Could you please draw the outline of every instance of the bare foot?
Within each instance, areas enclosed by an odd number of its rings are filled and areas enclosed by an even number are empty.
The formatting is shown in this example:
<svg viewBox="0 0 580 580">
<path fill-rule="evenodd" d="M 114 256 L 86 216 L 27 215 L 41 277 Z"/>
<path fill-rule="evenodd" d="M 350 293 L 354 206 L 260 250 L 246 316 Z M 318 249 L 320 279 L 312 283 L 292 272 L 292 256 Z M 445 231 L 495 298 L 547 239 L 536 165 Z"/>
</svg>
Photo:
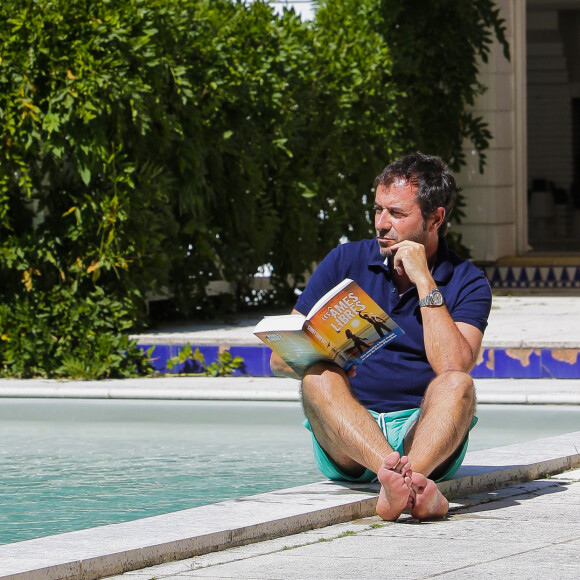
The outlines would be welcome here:
<svg viewBox="0 0 580 580">
<path fill-rule="evenodd" d="M 376 511 L 379 516 L 385 520 L 394 521 L 398 518 L 403 510 L 407 505 L 411 488 L 411 467 L 408 458 L 405 456 L 401 457 L 398 452 L 393 452 L 385 458 L 383 465 L 378 472 L 377 476 L 381 484 L 381 488 L 377 504 Z"/>
<path fill-rule="evenodd" d="M 408 500 L 407 507 L 412 515 L 419 520 L 438 518 L 445 516 L 449 508 L 448 500 L 442 495 L 433 481 L 418 473 L 412 473 L 412 485 Z"/>
</svg>

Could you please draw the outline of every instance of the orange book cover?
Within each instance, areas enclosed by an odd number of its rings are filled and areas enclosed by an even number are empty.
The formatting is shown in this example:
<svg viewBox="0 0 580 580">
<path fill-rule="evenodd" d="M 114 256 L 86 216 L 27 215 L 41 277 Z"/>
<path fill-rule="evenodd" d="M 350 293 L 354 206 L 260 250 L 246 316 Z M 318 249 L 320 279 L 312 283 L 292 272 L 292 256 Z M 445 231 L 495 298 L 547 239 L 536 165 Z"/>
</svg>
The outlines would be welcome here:
<svg viewBox="0 0 580 580">
<path fill-rule="evenodd" d="M 378 342 L 381 347 L 403 333 L 398 326 L 356 282 L 347 279 L 331 296 L 327 295 L 317 302 L 307 317 L 309 324 L 315 331 L 328 338 L 333 347 L 343 353 L 354 364 L 360 364 L 377 349 L 373 348 Z"/>
</svg>

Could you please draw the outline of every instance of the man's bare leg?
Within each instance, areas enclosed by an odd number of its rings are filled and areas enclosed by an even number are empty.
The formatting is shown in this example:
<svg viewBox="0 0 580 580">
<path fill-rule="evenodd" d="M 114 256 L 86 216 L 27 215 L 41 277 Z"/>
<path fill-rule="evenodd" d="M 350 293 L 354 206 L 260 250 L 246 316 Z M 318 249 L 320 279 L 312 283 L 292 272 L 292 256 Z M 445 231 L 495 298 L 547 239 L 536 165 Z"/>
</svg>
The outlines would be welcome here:
<svg viewBox="0 0 580 580">
<path fill-rule="evenodd" d="M 427 477 L 440 465 L 448 459 L 462 442 L 467 433 L 475 412 L 475 391 L 471 377 L 464 372 L 448 372 L 440 375 L 433 380 L 427 390 L 423 401 L 419 418 L 405 439 L 405 450 L 413 467 L 412 482 L 412 489 L 407 507 L 413 516 L 422 519 L 442 517 L 447 513 L 449 505 L 447 500 L 439 491 L 435 483 Z"/>
<path fill-rule="evenodd" d="M 320 363 L 310 368 L 302 381 L 302 398 L 304 410 L 317 441 L 333 461 L 346 473 L 353 476 L 362 475 L 366 467 L 378 475 L 383 487 L 377 505 L 377 513 L 386 519 L 396 520 L 407 504 L 410 492 L 410 467 L 407 457 L 400 461 L 399 454 L 393 451 L 376 422 L 364 407 L 354 398 L 346 374 L 334 365 Z"/>
</svg>

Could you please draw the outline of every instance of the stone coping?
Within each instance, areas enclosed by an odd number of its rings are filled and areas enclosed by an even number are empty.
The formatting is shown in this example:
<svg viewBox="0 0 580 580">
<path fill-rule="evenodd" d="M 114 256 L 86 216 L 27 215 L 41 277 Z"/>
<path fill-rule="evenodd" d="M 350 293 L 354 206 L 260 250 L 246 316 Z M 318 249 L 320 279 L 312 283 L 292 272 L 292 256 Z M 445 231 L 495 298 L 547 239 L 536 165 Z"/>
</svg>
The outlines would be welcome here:
<svg viewBox="0 0 580 580">
<path fill-rule="evenodd" d="M 266 493 L 134 521 L 62 534 L 0 546 L 0 578 L 10 580 L 94 579 L 242 545 L 292 534 L 373 515 L 378 489 L 376 485 L 348 485 L 324 482 Z M 470 453 L 455 478 L 438 486 L 450 498 L 495 488 L 517 482 L 541 478 L 580 466 L 580 431 L 564 435 L 482 451 Z"/>
<path fill-rule="evenodd" d="M 165 400 L 263 401 L 290 402 L 300 401 L 298 380 L 269 377 L 226 377 L 208 378 L 173 376 L 167 377 L 90 381 L 61 381 L 41 379 L 0 379 L 0 398 L 66 398 Z M 573 405 L 580 404 L 580 381 L 573 379 L 476 379 L 475 382 L 479 404 L 540 404 Z"/>
</svg>

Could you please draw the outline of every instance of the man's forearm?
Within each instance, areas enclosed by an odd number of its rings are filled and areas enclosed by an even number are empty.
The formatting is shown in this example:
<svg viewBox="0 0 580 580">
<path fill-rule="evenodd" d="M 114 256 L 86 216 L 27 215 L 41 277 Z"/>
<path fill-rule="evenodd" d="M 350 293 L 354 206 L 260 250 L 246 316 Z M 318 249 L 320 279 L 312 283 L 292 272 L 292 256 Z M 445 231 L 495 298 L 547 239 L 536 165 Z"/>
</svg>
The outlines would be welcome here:
<svg viewBox="0 0 580 580">
<path fill-rule="evenodd" d="M 473 351 L 469 343 L 459 329 L 445 306 L 438 307 L 425 307 L 421 308 L 423 324 L 425 348 L 428 360 L 437 375 L 447 371 L 456 371 L 469 372 L 473 367 L 478 353 Z"/>
<path fill-rule="evenodd" d="M 451 316 L 446 306 L 425 306 L 421 308 L 425 348 L 428 360 L 436 374 L 448 371 L 458 371 L 469 372 L 475 363 L 477 352 L 473 352 L 472 347 Z M 421 300 L 430 291 L 437 287 L 432 278 L 422 281 L 417 286 L 418 293 Z"/>
</svg>

